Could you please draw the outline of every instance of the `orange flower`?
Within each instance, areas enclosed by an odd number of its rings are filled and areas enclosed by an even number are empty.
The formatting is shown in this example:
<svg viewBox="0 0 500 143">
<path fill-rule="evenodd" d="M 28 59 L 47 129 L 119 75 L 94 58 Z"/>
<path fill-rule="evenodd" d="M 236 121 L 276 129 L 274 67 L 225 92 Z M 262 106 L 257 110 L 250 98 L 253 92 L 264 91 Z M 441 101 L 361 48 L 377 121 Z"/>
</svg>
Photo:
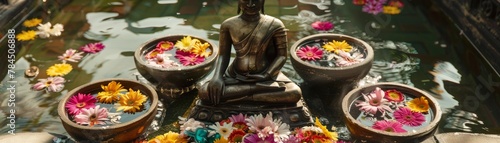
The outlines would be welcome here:
<svg viewBox="0 0 500 143">
<path fill-rule="evenodd" d="M 407 103 L 409 108 L 413 111 L 416 112 L 424 113 L 428 112 L 429 108 L 429 104 L 427 99 L 423 96 L 419 97 L 421 98 L 416 98 L 412 100 Z"/>
</svg>

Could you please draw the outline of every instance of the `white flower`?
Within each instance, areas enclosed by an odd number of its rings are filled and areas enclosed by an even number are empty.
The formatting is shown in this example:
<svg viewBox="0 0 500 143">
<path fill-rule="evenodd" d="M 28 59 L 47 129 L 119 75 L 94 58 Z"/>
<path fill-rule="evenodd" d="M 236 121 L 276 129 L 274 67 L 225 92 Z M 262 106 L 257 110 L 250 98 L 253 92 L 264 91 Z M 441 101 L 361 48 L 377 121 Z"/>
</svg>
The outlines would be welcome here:
<svg viewBox="0 0 500 143">
<path fill-rule="evenodd" d="M 276 126 L 274 122 L 273 123 L 272 114 L 270 113 L 265 117 L 264 118 L 262 114 L 250 116 L 247 120 L 246 118 L 247 124 L 249 126 L 249 130 L 253 132 L 258 134 L 259 138 L 264 138 L 274 133 L 274 130 Z"/>
<path fill-rule="evenodd" d="M 341 51 L 340 50 L 339 55 L 332 54 L 335 58 L 336 59 L 335 64 L 338 66 L 349 66 L 360 62 L 364 60 L 363 55 L 364 57 L 364 55 L 358 52 L 354 52 L 351 56 L 351 54 L 346 52 Z"/>
<path fill-rule="evenodd" d="M 60 36 L 62 32 L 63 31 L 64 31 L 63 25 L 58 23 L 54 25 L 52 29 L 51 29 L 49 33 L 54 36 Z"/>
<path fill-rule="evenodd" d="M 196 131 L 197 128 L 203 128 L 205 126 L 204 123 L 194 120 L 196 119 L 191 118 L 187 120 L 185 119 L 187 118 L 177 117 L 180 119 L 179 124 L 181 124 L 180 128 L 181 132 L 181 135 L 183 135 L 185 130 L 194 131 L 192 132 Z"/>
<path fill-rule="evenodd" d="M 279 119 L 275 119 L 277 120 L 274 120 L 275 125 L 276 125 L 273 132 L 274 132 L 274 137 L 275 142 L 280 142 L 287 141 L 291 132 L 290 131 L 290 126 L 288 124 L 284 123 Z"/>
<path fill-rule="evenodd" d="M 39 36 L 42 38 L 47 38 L 51 36 L 60 36 L 62 32 L 63 31 L 64 31 L 63 25 L 58 23 L 59 24 L 55 24 L 52 28 L 52 24 L 49 22 L 48 22 L 44 24 L 40 24 L 37 28 L 38 29 L 37 34 Z"/>
<path fill-rule="evenodd" d="M 213 125 L 210 125 L 209 128 L 213 129 L 223 137 L 223 138 L 228 139 L 229 135 L 233 132 L 234 128 L 232 127 L 233 123 L 233 122 L 228 123 L 224 122 L 222 126 L 219 122 L 217 122 Z"/>
</svg>

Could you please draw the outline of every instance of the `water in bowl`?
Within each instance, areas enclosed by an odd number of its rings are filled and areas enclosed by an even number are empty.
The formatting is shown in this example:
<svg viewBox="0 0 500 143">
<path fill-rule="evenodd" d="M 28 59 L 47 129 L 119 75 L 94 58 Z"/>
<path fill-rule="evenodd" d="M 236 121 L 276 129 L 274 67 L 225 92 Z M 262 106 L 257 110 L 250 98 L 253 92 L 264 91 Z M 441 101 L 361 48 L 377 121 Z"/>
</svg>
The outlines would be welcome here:
<svg viewBox="0 0 500 143">
<path fill-rule="evenodd" d="M 352 56 L 354 56 L 356 52 L 356 54 L 360 54 L 360 57 L 358 61 L 355 62 L 349 61 L 354 59 L 348 59 L 349 63 L 338 63 L 347 59 L 342 56 L 333 52 L 334 51 L 330 52 L 323 48 L 324 45 L 333 41 L 330 39 L 316 39 L 318 40 L 313 40 L 307 41 L 299 45 L 299 47 L 297 51 L 307 47 L 316 47 L 323 52 L 322 57 L 316 60 L 306 60 L 302 58 L 298 55 L 299 58 L 307 63 L 318 66 L 335 68 L 338 67 L 344 67 L 354 65 L 362 61 L 366 58 L 367 54 L 367 52 L 365 48 L 361 45 L 353 43 L 349 43 L 348 41 L 344 41 L 348 44 L 353 48 L 349 52 L 345 52 Z M 341 41 L 335 41 L 338 42 L 343 42 Z M 338 59 L 341 58 L 343 59 Z"/>
</svg>

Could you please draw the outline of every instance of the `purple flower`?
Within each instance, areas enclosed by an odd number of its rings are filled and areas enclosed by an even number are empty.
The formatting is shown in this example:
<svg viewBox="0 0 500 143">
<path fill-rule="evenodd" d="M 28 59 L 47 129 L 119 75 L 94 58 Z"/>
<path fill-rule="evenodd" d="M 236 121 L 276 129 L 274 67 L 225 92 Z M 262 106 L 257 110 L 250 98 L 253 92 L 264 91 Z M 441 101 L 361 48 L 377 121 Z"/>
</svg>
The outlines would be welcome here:
<svg viewBox="0 0 500 143">
<path fill-rule="evenodd" d="M 91 53 L 94 54 L 99 52 L 103 50 L 105 47 L 102 43 L 98 42 L 96 43 L 90 43 L 81 47 L 80 50 L 81 50 L 87 53 Z"/>
<path fill-rule="evenodd" d="M 371 14 L 376 15 L 383 11 L 383 5 L 380 3 L 372 3 L 368 1 L 363 7 L 363 9 L 362 7 L 363 12 L 369 13 Z"/>
<path fill-rule="evenodd" d="M 311 24 L 311 26 L 315 29 L 321 31 L 327 31 L 332 29 L 333 28 L 333 24 L 331 22 L 327 21 L 317 21 Z"/>
<path fill-rule="evenodd" d="M 260 137 L 256 134 L 253 134 L 245 136 L 244 141 L 246 143 L 277 143 L 274 140 L 273 134 L 270 135 L 264 138 L 258 138 Z"/>
</svg>

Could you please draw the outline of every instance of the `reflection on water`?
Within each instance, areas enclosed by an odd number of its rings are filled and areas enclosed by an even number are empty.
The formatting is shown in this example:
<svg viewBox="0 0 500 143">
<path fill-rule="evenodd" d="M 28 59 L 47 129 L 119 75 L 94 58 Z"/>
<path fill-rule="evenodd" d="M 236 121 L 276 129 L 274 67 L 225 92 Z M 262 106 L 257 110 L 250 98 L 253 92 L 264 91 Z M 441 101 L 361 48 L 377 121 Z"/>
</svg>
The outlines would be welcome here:
<svg viewBox="0 0 500 143">
<path fill-rule="evenodd" d="M 460 84 L 461 76 L 458 72 L 458 71 L 451 63 L 447 62 L 440 62 L 436 63 L 433 70 L 428 72 L 435 76 L 434 77 L 433 81 L 438 84 L 437 85 L 431 89 L 429 90 L 431 90 L 433 94 L 432 94 L 438 101 L 444 113 L 445 113 L 450 109 L 458 105 L 458 101 L 454 99 L 453 95 L 452 95 L 445 89 L 443 80 L 444 81 L 449 81 L 458 84 Z"/>
</svg>

